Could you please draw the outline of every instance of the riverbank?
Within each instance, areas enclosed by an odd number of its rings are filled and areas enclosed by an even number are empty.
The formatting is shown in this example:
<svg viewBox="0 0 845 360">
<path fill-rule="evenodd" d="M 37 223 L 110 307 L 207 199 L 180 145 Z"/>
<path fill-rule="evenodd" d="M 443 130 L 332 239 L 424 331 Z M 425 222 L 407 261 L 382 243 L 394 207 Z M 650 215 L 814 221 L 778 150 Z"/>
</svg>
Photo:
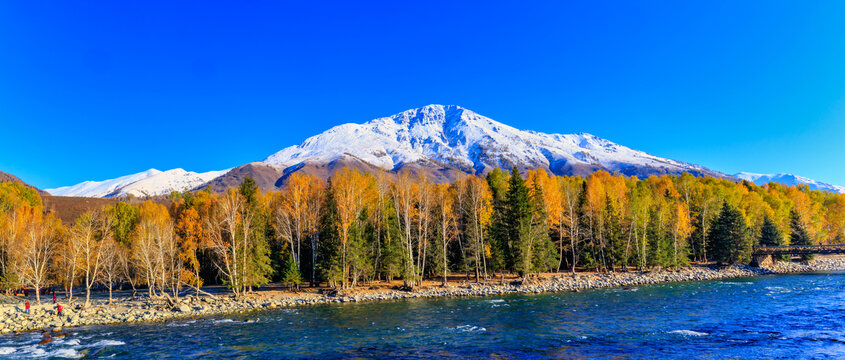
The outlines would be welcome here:
<svg viewBox="0 0 845 360">
<path fill-rule="evenodd" d="M 228 295 L 183 297 L 174 303 L 161 299 L 119 297 L 110 305 L 106 300 L 96 299 L 87 309 L 65 304 L 65 313 L 61 316 L 55 315 L 54 304 L 33 305 L 30 314 L 25 314 L 18 305 L 0 305 L 0 333 L 5 334 L 41 330 L 50 330 L 60 335 L 63 328 L 92 325 L 137 322 L 154 322 L 180 318 L 185 318 L 319 304 L 395 300 L 411 298 L 438 297 L 485 296 L 520 293 L 534 293 L 572 291 L 600 288 L 627 287 L 676 282 L 714 280 L 770 274 L 831 271 L 845 271 L 845 257 L 827 257 L 811 261 L 805 264 L 779 262 L 769 268 L 757 268 L 739 265 L 727 267 L 693 266 L 674 270 L 661 270 L 642 272 L 599 273 L 549 274 L 528 283 L 495 280 L 484 283 L 453 283 L 447 287 L 432 285 L 422 287 L 415 291 L 405 291 L 389 289 L 363 289 L 343 292 L 332 295 L 325 295 L 314 292 L 260 291 L 237 300 Z"/>
</svg>

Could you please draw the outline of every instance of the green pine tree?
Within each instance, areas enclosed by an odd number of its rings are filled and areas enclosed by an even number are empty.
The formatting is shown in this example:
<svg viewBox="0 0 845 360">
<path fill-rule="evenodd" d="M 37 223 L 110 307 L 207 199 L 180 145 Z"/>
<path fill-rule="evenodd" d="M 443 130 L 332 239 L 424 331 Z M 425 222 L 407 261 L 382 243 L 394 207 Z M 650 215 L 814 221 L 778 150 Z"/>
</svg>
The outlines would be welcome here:
<svg viewBox="0 0 845 360">
<path fill-rule="evenodd" d="M 509 177 L 508 173 L 497 168 L 487 174 L 486 179 L 492 193 L 493 213 L 487 237 L 491 246 L 491 257 L 488 266 L 494 271 L 512 268 L 514 262 L 507 222 L 505 218 L 507 211 L 507 198 Z"/>
<path fill-rule="evenodd" d="M 535 181 L 531 198 L 532 208 L 532 219 L 530 235 L 530 249 L 532 260 L 532 270 L 536 272 L 547 272 L 555 270 L 559 263 L 559 255 L 556 247 L 549 233 L 548 212 L 545 207 L 544 194 L 544 190 L 540 184 Z"/>
<path fill-rule="evenodd" d="M 804 223 L 801 219 L 799 214 L 793 209 L 790 214 L 790 245 L 812 245 L 813 243 Z M 813 259 L 813 255 L 802 255 L 802 259 L 806 261 Z"/>
<path fill-rule="evenodd" d="M 252 213 L 249 235 L 251 239 L 248 243 L 250 247 L 247 251 L 250 256 L 250 260 L 247 265 L 244 283 L 249 289 L 267 284 L 271 281 L 274 271 L 268 239 L 268 235 L 273 233 L 267 230 L 273 227 L 269 224 L 270 218 L 268 211 L 259 204 L 257 196 L 259 189 L 252 177 L 247 176 L 241 184 L 239 188 L 240 194 L 245 198 L 245 208 Z"/>
<path fill-rule="evenodd" d="M 289 285 L 297 289 L 299 289 L 302 282 L 302 276 L 300 271 L 296 264 L 293 254 L 289 254 L 289 256 L 286 256 L 286 260 L 283 267 L 284 268 L 282 277 L 281 282 Z"/>
<path fill-rule="evenodd" d="M 334 198 L 331 181 L 324 192 L 326 197 L 324 210 L 321 216 L 320 225 L 320 235 L 321 243 L 318 249 L 317 266 L 318 277 L 323 281 L 328 282 L 330 286 L 334 288 L 343 281 L 343 271 L 341 263 L 341 247 L 340 236 L 338 230 L 338 223 L 337 204 Z"/>
<path fill-rule="evenodd" d="M 623 267 L 627 265 L 626 244 L 623 240 L 622 229 L 619 213 L 613 205 L 609 195 L 606 198 L 604 213 L 605 219 L 605 229 L 604 233 L 610 253 L 609 257 L 611 269 L 618 267 Z"/>
<path fill-rule="evenodd" d="M 529 189 L 526 185 L 524 180 L 516 167 L 514 167 L 511 172 L 508 190 L 506 198 L 505 218 L 507 226 L 507 232 L 511 241 L 515 254 L 513 267 L 524 279 L 532 270 L 532 236 L 531 238 L 533 208 Z"/>
<path fill-rule="evenodd" d="M 709 235 L 709 247 L 708 254 L 714 261 L 725 264 L 748 263 L 750 260 L 753 242 L 750 235 L 750 231 L 744 217 L 738 209 L 725 202 L 718 216 L 714 221 L 711 227 Z"/>
<path fill-rule="evenodd" d="M 593 224 L 591 220 L 591 217 L 587 216 L 586 209 L 588 205 L 587 194 L 587 182 L 582 182 L 580 191 L 578 195 L 576 209 L 577 218 L 579 222 L 578 226 L 579 230 L 578 234 L 579 238 L 575 243 L 579 244 L 577 251 L 580 262 L 584 267 L 591 269 L 598 269 L 598 264 L 597 259 L 600 258 L 595 244 Z"/>
<path fill-rule="evenodd" d="M 768 215 L 766 215 L 762 226 L 760 236 L 758 240 L 760 246 L 783 246 L 783 235 L 776 225 Z"/>
</svg>

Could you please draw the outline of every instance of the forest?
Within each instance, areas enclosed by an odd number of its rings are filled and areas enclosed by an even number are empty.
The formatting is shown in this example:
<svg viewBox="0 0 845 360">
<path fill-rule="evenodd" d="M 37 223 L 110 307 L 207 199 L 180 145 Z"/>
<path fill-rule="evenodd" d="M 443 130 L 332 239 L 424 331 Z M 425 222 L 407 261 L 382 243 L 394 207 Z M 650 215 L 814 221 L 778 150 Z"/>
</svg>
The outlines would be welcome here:
<svg viewBox="0 0 845 360">
<path fill-rule="evenodd" d="M 304 284 L 348 288 L 380 281 L 401 280 L 408 289 L 419 285 L 424 278 L 444 283 L 457 274 L 469 281 L 480 281 L 514 273 L 526 282 L 539 273 L 589 271 L 609 272 L 683 267 L 692 263 L 747 264 L 753 247 L 793 244 L 828 244 L 845 242 L 845 195 L 811 190 L 805 186 L 764 185 L 706 177 L 662 175 L 641 179 L 598 171 L 587 177 L 553 176 L 543 170 L 494 170 L 483 176 L 468 175 L 454 182 L 437 184 L 409 172 L 372 174 L 345 167 L 326 181 L 311 175 L 292 173 L 281 191 L 261 192 L 250 177 L 220 195 L 209 190 L 171 193 L 169 207 L 155 201 L 126 201 L 87 212 L 65 225 L 44 208 L 38 192 L 15 182 L 0 183 L 0 285 L 4 290 L 61 286 L 72 296 L 74 289 L 84 294 L 87 305 L 92 289 L 108 289 L 129 288 L 155 296 L 178 296 L 186 291 L 199 291 L 204 284 L 224 284 L 238 297 L 272 281 L 298 288 Z"/>
</svg>

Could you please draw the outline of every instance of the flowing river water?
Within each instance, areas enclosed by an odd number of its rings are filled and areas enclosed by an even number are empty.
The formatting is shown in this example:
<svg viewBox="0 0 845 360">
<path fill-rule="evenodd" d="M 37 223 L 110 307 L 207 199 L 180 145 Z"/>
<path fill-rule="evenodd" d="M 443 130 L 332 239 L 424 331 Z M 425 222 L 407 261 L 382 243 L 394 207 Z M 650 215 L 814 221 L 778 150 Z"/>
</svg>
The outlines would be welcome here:
<svg viewBox="0 0 845 360">
<path fill-rule="evenodd" d="M 148 359 L 153 358 L 468 358 L 545 358 L 586 359 L 600 358 L 739 359 L 838 359 L 845 358 L 845 273 L 822 273 L 769 276 L 612 289 L 600 289 L 581 292 L 487 297 L 424 299 L 305 307 L 189 320 L 65 329 L 71 335 L 40 346 L 41 335 L 35 333 L 0 337 L 0 358 L 67 357 Z"/>
</svg>

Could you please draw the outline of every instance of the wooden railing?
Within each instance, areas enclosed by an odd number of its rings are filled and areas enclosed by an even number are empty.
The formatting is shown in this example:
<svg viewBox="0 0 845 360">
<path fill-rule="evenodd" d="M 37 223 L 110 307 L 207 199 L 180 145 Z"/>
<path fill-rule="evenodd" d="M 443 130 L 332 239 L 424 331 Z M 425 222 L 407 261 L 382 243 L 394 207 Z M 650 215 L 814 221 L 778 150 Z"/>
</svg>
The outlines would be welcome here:
<svg viewBox="0 0 845 360">
<path fill-rule="evenodd" d="M 784 246 L 777 246 L 755 247 L 753 250 L 753 255 L 794 255 L 817 254 L 845 254 L 845 244 L 837 244 L 835 245 L 806 245 Z"/>
</svg>

